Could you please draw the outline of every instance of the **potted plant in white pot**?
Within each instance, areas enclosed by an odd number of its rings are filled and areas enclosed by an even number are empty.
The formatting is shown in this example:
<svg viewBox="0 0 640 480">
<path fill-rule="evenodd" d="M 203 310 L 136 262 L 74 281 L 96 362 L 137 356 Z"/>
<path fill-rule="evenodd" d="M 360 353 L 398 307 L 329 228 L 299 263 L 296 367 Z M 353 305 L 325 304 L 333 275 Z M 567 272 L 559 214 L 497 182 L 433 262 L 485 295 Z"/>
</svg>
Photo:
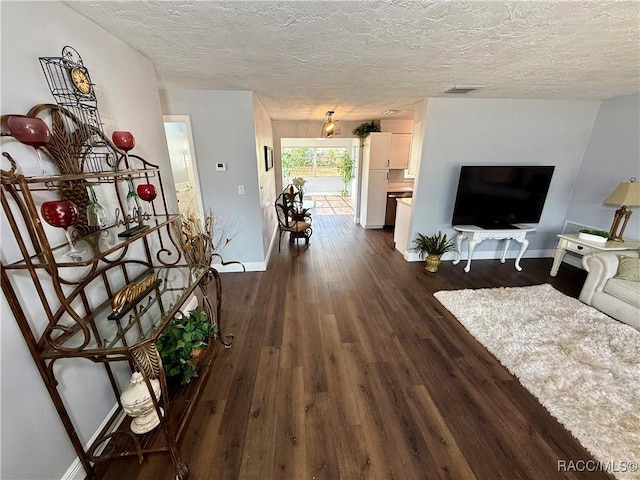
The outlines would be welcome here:
<svg viewBox="0 0 640 480">
<path fill-rule="evenodd" d="M 441 261 L 441 256 L 445 253 L 449 251 L 455 250 L 455 238 L 448 239 L 446 234 L 445 234 L 438 230 L 438 233 L 428 236 L 418 233 L 413 242 L 415 246 L 411 249 L 418 252 L 421 259 L 426 256 L 425 265 L 425 269 L 430 272 L 437 272 Z"/>
<path fill-rule="evenodd" d="M 601 230 L 593 229 L 579 229 L 578 237 L 581 239 L 598 243 L 606 243 L 609 237 L 609 232 Z"/>
</svg>

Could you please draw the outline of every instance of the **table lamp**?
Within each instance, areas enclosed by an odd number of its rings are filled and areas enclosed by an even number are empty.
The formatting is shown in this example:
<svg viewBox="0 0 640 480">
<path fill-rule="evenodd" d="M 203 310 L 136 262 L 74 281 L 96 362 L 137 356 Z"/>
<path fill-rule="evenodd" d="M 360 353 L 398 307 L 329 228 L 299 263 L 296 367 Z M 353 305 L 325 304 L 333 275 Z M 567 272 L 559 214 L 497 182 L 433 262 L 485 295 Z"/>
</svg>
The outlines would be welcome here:
<svg viewBox="0 0 640 480">
<path fill-rule="evenodd" d="M 622 237 L 627 224 L 632 212 L 626 207 L 635 207 L 640 206 L 640 183 L 636 182 L 636 178 L 632 177 L 629 182 L 624 182 L 620 183 L 613 193 L 608 196 L 603 203 L 619 206 L 614 215 L 614 219 L 609 234 L 609 241 L 624 242 Z M 619 234 L 617 232 L 623 217 L 624 219 Z"/>
</svg>

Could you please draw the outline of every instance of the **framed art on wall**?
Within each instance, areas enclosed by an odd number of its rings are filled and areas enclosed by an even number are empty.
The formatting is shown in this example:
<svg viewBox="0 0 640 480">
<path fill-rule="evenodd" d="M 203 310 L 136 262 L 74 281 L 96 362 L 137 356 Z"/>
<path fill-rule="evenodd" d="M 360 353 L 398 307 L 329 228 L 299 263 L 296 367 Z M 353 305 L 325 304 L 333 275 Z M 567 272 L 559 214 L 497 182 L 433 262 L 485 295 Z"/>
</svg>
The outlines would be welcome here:
<svg viewBox="0 0 640 480">
<path fill-rule="evenodd" d="M 264 147 L 265 157 L 265 165 L 266 171 L 268 171 L 273 168 L 274 164 L 273 153 L 273 148 L 265 145 Z"/>
</svg>

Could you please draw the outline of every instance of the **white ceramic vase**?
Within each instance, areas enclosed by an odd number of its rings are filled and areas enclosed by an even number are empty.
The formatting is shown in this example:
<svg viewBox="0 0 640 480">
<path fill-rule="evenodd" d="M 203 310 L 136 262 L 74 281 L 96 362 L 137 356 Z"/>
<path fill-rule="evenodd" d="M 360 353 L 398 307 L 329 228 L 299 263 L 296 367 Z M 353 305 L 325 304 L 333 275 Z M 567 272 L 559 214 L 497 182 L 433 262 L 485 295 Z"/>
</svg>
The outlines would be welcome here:
<svg viewBox="0 0 640 480">
<path fill-rule="evenodd" d="M 133 417 L 130 427 L 132 431 L 137 434 L 143 434 L 150 431 L 160 424 L 160 419 L 155 408 L 148 388 L 141 373 L 135 371 L 132 376 L 129 384 L 120 397 L 123 409 L 129 416 Z M 156 379 L 151 379 L 150 382 L 154 393 L 159 402 L 161 394 L 160 382 Z"/>
</svg>

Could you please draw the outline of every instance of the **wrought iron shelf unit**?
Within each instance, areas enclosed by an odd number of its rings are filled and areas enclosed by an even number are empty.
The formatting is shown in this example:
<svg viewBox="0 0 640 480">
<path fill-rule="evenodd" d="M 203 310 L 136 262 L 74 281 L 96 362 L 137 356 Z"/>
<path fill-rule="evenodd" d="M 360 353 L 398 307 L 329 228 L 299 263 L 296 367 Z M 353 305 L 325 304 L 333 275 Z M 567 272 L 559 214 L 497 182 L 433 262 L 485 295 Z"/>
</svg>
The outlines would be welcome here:
<svg viewBox="0 0 640 480">
<path fill-rule="evenodd" d="M 188 479 L 189 471 L 180 454 L 177 444 L 185 430 L 217 350 L 211 341 L 204 358 L 198 364 L 198 376 L 187 387 L 169 388 L 155 342 L 172 319 L 194 295 L 214 326 L 220 327 L 222 287 L 219 274 L 213 267 L 187 267 L 177 241 L 182 216 L 168 213 L 160 169 L 140 157 L 120 151 L 100 131 L 93 140 L 104 149 L 101 154 L 108 162 L 89 165 L 90 171 L 28 177 L 20 174 L 16 163 L 8 153 L 2 154 L 12 167 L 2 171 L 1 205 L 14 238 L 3 235 L 7 264 L 2 263 L 0 272 L 3 291 L 35 363 L 70 439 L 89 478 L 97 478 L 103 470 L 102 463 L 112 459 L 134 456 L 142 460 L 146 454 L 163 452 L 169 455 L 180 480 Z M 59 392 L 55 366 L 58 359 L 83 359 L 102 364 L 118 408 L 90 447 L 86 449 L 79 439 L 68 407 Z M 82 252 L 74 257 L 67 256 L 68 244 L 57 244 L 59 237 L 41 220 L 39 208 L 43 201 L 55 195 L 67 200 L 71 195 L 80 209 L 85 209 L 89 199 L 87 187 L 101 185 L 101 191 L 116 208 L 113 221 L 102 228 L 88 225 L 85 217 L 75 228 L 74 240 Z M 162 422 L 153 431 L 142 435 L 131 433 L 120 404 L 123 379 L 112 367 L 113 362 L 127 362 L 129 371 L 141 372 Z M 139 183 L 154 183 L 160 194 L 148 204 L 146 215 L 135 218 L 118 212 L 126 212 L 127 188 Z M 122 288 L 148 278 L 153 273 L 157 279 L 140 296 L 127 301 L 126 307 L 115 316 L 113 298 Z M 118 237 L 138 220 L 145 223 L 145 229 L 127 238 Z M 159 379 L 162 393 L 156 398 L 151 387 L 151 379 Z M 31 111 L 41 113 L 47 109 L 34 107 Z M 58 115 L 65 110 L 55 106 Z M 231 345 L 219 337 L 226 348 Z"/>
</svg>

